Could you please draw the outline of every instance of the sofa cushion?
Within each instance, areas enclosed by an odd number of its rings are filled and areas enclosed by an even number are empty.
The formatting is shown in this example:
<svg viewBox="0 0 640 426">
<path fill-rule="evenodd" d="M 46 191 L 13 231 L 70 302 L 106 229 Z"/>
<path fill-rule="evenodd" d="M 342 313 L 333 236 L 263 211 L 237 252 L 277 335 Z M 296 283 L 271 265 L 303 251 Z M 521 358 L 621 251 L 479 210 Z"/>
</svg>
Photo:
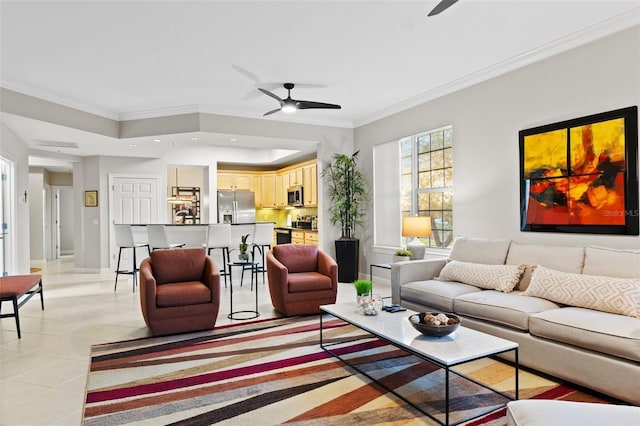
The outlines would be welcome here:
<svg viewBox="0 0 640 426">
<path fill-rule="evenodd" d="M 204 303 L 210 303 L 212 299 L 211 290 L 203 283 L 199 281 L 189 281 L 187 282 L 168 283 L 156 287 L 156 303 L 158 307 L 168 307 L 192 305 Z"/>
<path fill-rule="evenodd" d="M 312 291 L 331 290 L 332 288 L 332 281 L 330 277 L 317 272 L 299 272 L 301 273 L 289 274 L 288 277 L 288 287 L 289 293 L 308 292 Z"/>
<path fill-rule="evenodd" d="M 512 401 L 507 404 L 507 426 L 540 426 L 563 425 L 599 426 L 604 425 L 627 426 L 637 426 L 640 418 L 640 407 L 626 405 L 554 400 L 542 400 L 529 399 Z"/>
<path fill-rule="evenodd" d="M 628 250 L 619 250 L 597 247 L 587 247 L 585 253 L 585 261 L 583 273 L 590 275 L 598 275 L 621 278 L 636 278 L 640 277 L 640 251 Z"/>
<path fill-rule="evenodd" d="M 465 262 L 488 264 L 504 264 L 511 240 L 497 239 L 489 239 L 462 237 L 457 237 L 454 243 L 449 256 L 449 260 L 455 260 Z"/>
<path fill-rule="evenodd" d="M 490 265 L 455 261 L 451 261 L 445 265 L 439 275 L 438 279 L 442 281 L 456 281 L 486 289 L 493 289 L 507 293 L 512 291 L 519 281 L 521 276 L 525 269 L 525 265 Z"/>
<path fill-rule="evenodd" d="M 512 242 L 510 246 L 506 261 L 506 264 L 512 265 L 527 264 L 526 269 L 517 288 L 519 290 L 525 291 L 529 284 L 534 265 L 541 265 L 548 268 L 560 271 L 574 273 L 582 273 L 584 264 L 585 250 L 583 247 L 571 247 L 546 245 L 523 244 Z"/>
<path fill-rule="evenodd" d="M 480 319 L 525 331 L 529 330 L 529 315 L 547 310 L 560 308 L 560 306 L 550 301 L 544 299 L 533 297 L 523 296 L 521 292 L 513 292 L 509 294 L 491 290 L 470 293 L 458 296 L 454 301 L 454 313 Z"/>
<path fill-rule="evenodd" d="M 640 288 L 640 279 L 619 278 L 567 273 L 553 270 L 539 266 L 533 272 L 531 282 L 524 294 L 528 296 L 541 297 L 559 303 L 639 318 Z"/>
<path fill-rule="evenodd" d="M 273 254 L 277 260 L 283 264 L 287 269 L 289 273 L 313 272 L 317 271 L 318 263 L 318 250 L 317 246 L 300 244 L 285 244 L 287 245 L 274 246 L 272 249 Z"/>
<path fill-rule="evenodd" d="M 581 308 L 566 307 L 564 308 L 545 311 L 531 315 L 530 322 L 530 333 L 536 336 L 632 360 L 640 363 L 640 320 L 630 317 Z"/>
<path fill-rule="evenodd" d="M 156 250 L 151 253 L 151 263 L 154 276 L 158 285 L 166 283 L 170 283 L 188 281 L 197 281 L 202 279 L 205 263 L 206 254 L 204 248 L 187 248 L 183 249 Z"/>
<path fill-rule="evenodd" d="M 405 300 L 423 305 L 431 306 L 444 312 L 453 312 L 454 307 L 453 302 L 454 298 L 463 294 L 481 291 L 479 288 L 469 285 L 457 282 L 444 282 L 436 280 L 428 280 L 424 281 L 417 281 L 408 283 L 402 286 L 400 290 L 400 294 L 401 300 Z"/>
</svg>

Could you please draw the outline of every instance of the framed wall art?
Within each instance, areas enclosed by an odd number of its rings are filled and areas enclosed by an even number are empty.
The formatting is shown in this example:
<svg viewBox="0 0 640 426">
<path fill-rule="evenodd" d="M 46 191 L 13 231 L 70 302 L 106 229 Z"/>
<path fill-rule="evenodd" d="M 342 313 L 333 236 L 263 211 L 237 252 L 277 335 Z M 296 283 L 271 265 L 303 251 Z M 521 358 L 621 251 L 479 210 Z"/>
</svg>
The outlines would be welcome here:
<svg viewBox="0 0 640 426">
<path fill-rule="evenodd" d="M 96 190 L 89 190 L 85 191 L 85 206 L 88 207 L 97 207 L 98 205 L 98 191 Z"/>
<path fill-rule="evenodd" d="M 520 175 L 520 197 L 521 231 L 529 231 L 604 234 L 639 235 L 638 178 L 638 107 L 634 106 L 519 131 Z"/>
</svg>

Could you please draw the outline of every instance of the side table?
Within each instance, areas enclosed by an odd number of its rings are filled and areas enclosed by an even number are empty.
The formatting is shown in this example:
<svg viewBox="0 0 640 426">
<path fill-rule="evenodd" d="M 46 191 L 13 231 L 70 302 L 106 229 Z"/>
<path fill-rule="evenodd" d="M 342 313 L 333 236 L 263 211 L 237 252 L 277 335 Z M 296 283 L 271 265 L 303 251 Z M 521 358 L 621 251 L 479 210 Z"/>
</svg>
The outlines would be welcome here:
<svg viewBox="0 0 640 426">
<path fill-rule="evenodd" d="M 257 285 L 258 269 L 259 262 L 245 261 L 237 261 L 228 263 L 230 282 L 230 312 L 227 316 L 227 318 L 237 320 L 247 320 L 256 318 L 260 316 L 258 309 L 258 289 L 256 284 L 255 295 L 255 310 L 243 310 L 233 311 L 233 281 L 231 272 L 233 267 L 242 267 L 244 271 L 248 266 L 251 270 L 251 288 L 253 292 L 253 287 L 254 275 Z M 250 316 L 246 316 L 241 314 L 250 314 Z M 239 317 L 238 315 L 243 315 Z"/>
<path fill-rule="evenodd" d="M 391 263 L 374 263 L 370 265 L 370 280 L 372 283 L 372 289 L 373 287 L 372 272 L 374 267 L 389 270 L 391 270 Z"/>
</svg>

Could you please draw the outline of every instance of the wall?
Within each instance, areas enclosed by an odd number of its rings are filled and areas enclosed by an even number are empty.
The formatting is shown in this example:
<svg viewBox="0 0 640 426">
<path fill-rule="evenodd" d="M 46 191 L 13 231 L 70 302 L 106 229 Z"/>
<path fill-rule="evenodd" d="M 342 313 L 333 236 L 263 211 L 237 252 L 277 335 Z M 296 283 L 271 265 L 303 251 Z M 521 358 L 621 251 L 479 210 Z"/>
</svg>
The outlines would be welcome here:
<svg viewBox="0 0 640 426">
<path fill-rule="evenodd" d="M 40 168 L 31 168 L 29 172 L 29 218 L 30 240 L 30 261 L 42 263 L 46 260 L 45 247 L 45 237 L 44 214 L 45 209 L 44 184 L 44 174 L 45 170 Z"/>
<path fill-rule="evenodd" d="M 29 181 L 28 156 L 28 148 L 27 144 L 3 124 L 0 124 L 0 156 L 14 162 L 14 182 L 12 190 L 14 194 L 15 200 L 12 211 L 13 225 L 10 231 L 10 236 L 14 250 L 13 266 L 7 272 L 14 274 L 28 274 L 30 270 L 29 239 L 30 232 L 29 225 L 29 221 L 24 218 L 29 218 L 29 203 L 32 195 L 28 193 L 27 201 L 24 201 L 24 192 L 28 191 Z"/>
<path fill-rule="evenodd" d="M 518 130 L 629 106 L 640 105 L 640 25 L 473 86 L 355 129 L 355 148 L 361 150 L 361 166 L 369 181 L 373 183 L 372 149 L 374 145 L 442 126 L 452 124 L 454 133 L 454 231 L 456 236 L 471 236 L 513 239 L 522 242 L 545 244 L 578 245 L 597 245 L 618 248 L 640 249 L 640 236 L 605 236 L 599 235 L 519 232 L 519 169 Z M 361 259 L 360 272 L 368 271 L 368 262 L 390 262 L 390 253 L 374 252 L 372 243 L 373 225 L 368 217 L 364 230 L 366 259 Z"/>
</svg>

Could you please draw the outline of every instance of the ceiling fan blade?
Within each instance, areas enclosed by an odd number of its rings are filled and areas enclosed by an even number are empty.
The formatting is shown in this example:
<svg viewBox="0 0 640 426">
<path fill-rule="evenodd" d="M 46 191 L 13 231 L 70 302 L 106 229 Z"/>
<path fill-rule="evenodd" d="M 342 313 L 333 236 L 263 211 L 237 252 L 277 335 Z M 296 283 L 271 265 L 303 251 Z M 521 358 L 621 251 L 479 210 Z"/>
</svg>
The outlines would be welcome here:
<svg viewBox="0 0 640 426">
<path fill-rule="evenodd" d="M 429 17 L 437 15 L 445 10 L 457 2 L 459 0 L 442 0 L 430 11 L 428 15 Z"/>
<path fill-rule="evenodd" d="M 272 114 L 280 111 L 281 109 L 279 108 L 277 109 L 275 109 L 267 112 L 262 115 L 264 116 L 270 115 Z"/>
<path fill-rule="evenodd" d="M 267 90 L 262 88 L 258 88 L 258 90 L 267 95 L 275 99 L 282 105 L 283 101 L 280 97 Z"/>
<path fill-rule="evenodd" d="M 299 109 L 341 109 L 341 106 L 336 104 L 332 104 L 319 102 L 307 101 L 296 101 L 296 107 Z"/>
<path fill-rule="evenodd" d="M 259 79 L 257 75 L 246 69 L 235 64 L 232 64 L 232 66 L 236 71 L 255 82 L 255 83 L 259 83 Z"/>
</svg>

